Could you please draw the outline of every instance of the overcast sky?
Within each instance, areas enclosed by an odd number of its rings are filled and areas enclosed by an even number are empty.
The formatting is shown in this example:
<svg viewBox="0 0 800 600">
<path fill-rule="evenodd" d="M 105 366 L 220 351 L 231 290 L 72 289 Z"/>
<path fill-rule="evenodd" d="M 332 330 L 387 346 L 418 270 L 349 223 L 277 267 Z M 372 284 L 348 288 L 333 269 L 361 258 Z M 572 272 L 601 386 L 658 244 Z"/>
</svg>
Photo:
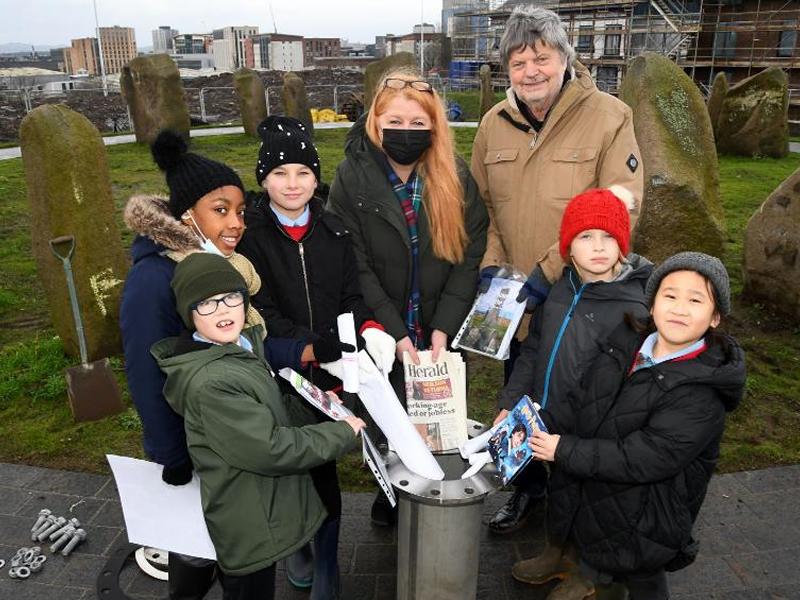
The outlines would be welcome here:
<svg viewBox="0 0 800 600">
<path fill-rule="evenodd" d="M 262 33 L 274 31 L 270 9 L 271 4 L 278 32 L 313 37 L 331 37 L 346 38 L 353 42 L 374 42 L 375 35 L 409 33 L 424 12 L 425 21 L 440 26 L 442 0 L 339 0 L 215 0 L 193 0 L 189 2 L 173 0 L 96 0 L 100 26 L 121 25 L 135 28 L 138 46 L 152 46 L 152 30 L 161 25 L 168 25 L 182 33 L 207 32 L 215 28 L 231 25 L 257 25 Z M 68 44 L 70 39 L 93 36 L 95 25 L 92 0 L 0 0 L 0 44 L 14 42 L 55 46 Z"/>
</svg>

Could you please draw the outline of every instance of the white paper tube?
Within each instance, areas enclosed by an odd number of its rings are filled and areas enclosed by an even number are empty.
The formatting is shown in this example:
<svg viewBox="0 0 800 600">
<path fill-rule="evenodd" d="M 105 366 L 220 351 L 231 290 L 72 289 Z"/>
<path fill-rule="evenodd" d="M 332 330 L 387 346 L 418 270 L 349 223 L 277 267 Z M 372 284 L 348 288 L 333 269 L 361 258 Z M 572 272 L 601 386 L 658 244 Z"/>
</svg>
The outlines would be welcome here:
<svg viewBox="0 0 800 600">
<path fill-rule="evenodd" d="M 359 393 L 359 372 L 357 351 L 352 352 L 342 352 L 343 382 L 343 388 L 345 392 L 354 393 Z M 339 339 L 342 343 L 351 344 L 355 349 L 357 346 L 354 318 L 352 313 L 342 313 L 337 318 L 337 323 Z"/>
</svg>

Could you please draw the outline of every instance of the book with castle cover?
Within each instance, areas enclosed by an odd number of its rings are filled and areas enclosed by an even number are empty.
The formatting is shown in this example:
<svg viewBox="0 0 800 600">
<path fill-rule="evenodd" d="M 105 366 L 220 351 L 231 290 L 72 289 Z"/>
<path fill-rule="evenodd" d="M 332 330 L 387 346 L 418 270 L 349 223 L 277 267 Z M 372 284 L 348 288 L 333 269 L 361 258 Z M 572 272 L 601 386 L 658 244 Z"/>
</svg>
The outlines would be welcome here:
<svg viewBox="0 0 800 600">
<path fill-rule="evenodd" d="M 537 406 L 528 395 L 524 395 L 501 423 L 494 427 L 487 446 L 505 486 L 533 459 L 531 437 L 535 431 L 548 432 L 538 412 Z"/>
<path fill-rule="evenodd" d="M 469 313 L 453 341 L 453 348 L 460 348 L 500 360 L 508 359 L 510 344 L 524 314 L 525 302 L 517 302 L 516 297 L 525 282 L 495 276 L 487 292 L 478 295 Z"/>
<path fill-rule="evenodd" d="M 442 350 L 437 362 L 433 362 L 431 351 L 418 351 L 420 365 L 414 364 L 406 352 L 403 363 L 405 376 L 407 411 L 411 422 L 417 430 L 428 448 L 433 452 L 440 452 L 456 449 L 467 440 L 466 381 L 465 363 L 459 354 Z"/>
</svg>

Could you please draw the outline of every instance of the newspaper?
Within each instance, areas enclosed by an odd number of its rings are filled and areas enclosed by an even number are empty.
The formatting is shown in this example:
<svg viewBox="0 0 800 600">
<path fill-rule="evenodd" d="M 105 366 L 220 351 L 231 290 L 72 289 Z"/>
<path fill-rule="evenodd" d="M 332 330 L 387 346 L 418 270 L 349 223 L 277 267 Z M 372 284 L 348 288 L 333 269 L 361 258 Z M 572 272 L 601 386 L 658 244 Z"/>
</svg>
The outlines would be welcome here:
<svg viewBox="0 0 800 600">
<path fill-rule="evenodd" d="M 524 314 L 525 303 L 515 301 L 524 281 L 495 277 L 487 292 L 478 295 L 469 313 L 453 341 L 453 347 L 467 350 L 500 360 L 506 360 L 509 355 L 510 343 Z"/>
<path fill-rule="evenodd" d="M 456 449 L 467 440 L 466 381 L 465 365 L 463 359 L 459 354 L 442 350 L 437 363 L 433 363 L 431 351 L 422 351 L 418 353 L 420 364 L 416 365 L 411 361 L 407 352 L 404 356 L 404 366 L 407 406 L 407 410 L 410 420 L 432 453 Z"/>
<path fill-rule="evenodd" d="M 289 367 L 279 370 L 279 374 L 290 383 L 295 390 L 313 406 L 332 419 L 337 421 L 354 415 L 355 414 L 342 404 L 333 401 L 329 395 L 296 372 Z M 383 459 L 366 431 L 362 429 L 361 433 L 362 441 L 362 456 L 364 461 L 368 466 L 376 479 L 380 487 L 386 495 L 392 507 L 396 505 L 397 500 L 388 477 Z"/>
<path fill-rule="evenodd" d="M 548 432 L 539 415 L 536 404 L 525 394 L 510 412 L 504 420 L 492 429 L 493 433 L 489 440 L 488 449 L 505 486 L 533 459 L 531 440 L 532 435 L 536 430 Z"/>
</svg>

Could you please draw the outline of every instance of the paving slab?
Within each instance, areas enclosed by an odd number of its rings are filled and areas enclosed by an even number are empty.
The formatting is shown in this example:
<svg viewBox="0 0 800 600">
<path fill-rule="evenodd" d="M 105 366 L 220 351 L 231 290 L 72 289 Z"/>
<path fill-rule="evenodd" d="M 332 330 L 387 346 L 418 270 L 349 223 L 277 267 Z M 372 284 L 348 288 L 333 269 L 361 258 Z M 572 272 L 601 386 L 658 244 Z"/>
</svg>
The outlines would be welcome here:
<svg viewBox="0 0 800 600">
<path fill-rule="evenodd" d="M 673 600 L 771 600 L 800 599 L 800 465 L 716 476 L 710 482 L 708 495 L 695 528 L 701 544 L 699 558 L 691 567 L 669 576 Z M 0 600 L 88 600 L 96 597 L 95 579 L 116 546 L 127 542 L 122 513 L 113 480 L 108 477 L 0 463 L 0 557 L 7 561 L 20 546 L 31 546 L 30 529 L 40 509 L 49 508 L 60 514 L 76 516 L 84 523 L 90 538 L 69 557 L 49 554 L 43 570 L 24 582 L 9 579 L 5 570 L 0 571 Z M 397 534 L 394 528 L 376 528 L 368 521 L 374 494 L 347 494 L 343 495 L 343 512 L 339 558 L 343 579 L 343 600 L 394 600 L 396 593 Z M 557 583 L 534 587 L 514 581 L 509 572 L 513 562 L 533 556 L 544 548 L 543 507 L 537 507 L 537 512 L 525 527 L 507 536 L 497 536 L 482 527 L 477 597 L 481 600 L 544 600 Z M 140 600 L 164 599 L 167 591 L 166 584 L 148 577 L 129 561 L 121 573 L 120 586 L 130 598 Z M 276 597 L 285 600 L 306 600 L 309 592 L 294 589 L 286 580 L 284 566 L 278 565 Z M 506 491 L 488 497 L 483 515 L 486 520 L 510 495 Z M 206 599 L 219 600 L 223 594 L 216 583 Z"/>
</svg>

